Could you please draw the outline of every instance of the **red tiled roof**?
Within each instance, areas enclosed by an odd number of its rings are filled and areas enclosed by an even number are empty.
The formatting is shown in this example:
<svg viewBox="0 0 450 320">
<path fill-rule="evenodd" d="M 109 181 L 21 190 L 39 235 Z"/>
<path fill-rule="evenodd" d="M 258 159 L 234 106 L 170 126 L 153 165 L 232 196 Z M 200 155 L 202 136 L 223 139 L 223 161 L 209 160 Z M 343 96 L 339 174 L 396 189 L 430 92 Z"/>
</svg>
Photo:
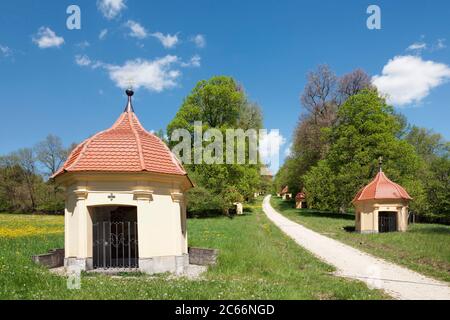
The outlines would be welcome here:
<svg viewBox="0 0 450 320">
<path fill-rule="evenodd" d="M 299 201 L 302 200 L 306 199 L 306 196 L 304 192 L 301 192 L 297 193 L 297 194 L 295 198 L 295 200 Z"/>
<path fill-rule="evenodd" d="M 412 200 L 412 199 L 404 188 L 388 179 L 384 173 L 385 172 L 380 171 L 376 176 L 372 182 L 371 182 L 359 191 L 353 200 L 353 202 L 361 201 L 365 200 L 396 199 L 401 199 Z"/>
<path fill-rule="evenodd" d="M 144 129 L 138 119 L 131 106 L 131 101 L 126 109 L 121 115 L 112 127 L 104 131 L 98 133 L 83 142 L 74 149 L 63 166 L 55 173 L 53 177 L 59 176 L 65 172 L 140 172 L 144 171 L 157 173 L 179 175 L 186 175 L 186 172 L 176 158 L 165 144 L 158 137 Z"/>
</svg>

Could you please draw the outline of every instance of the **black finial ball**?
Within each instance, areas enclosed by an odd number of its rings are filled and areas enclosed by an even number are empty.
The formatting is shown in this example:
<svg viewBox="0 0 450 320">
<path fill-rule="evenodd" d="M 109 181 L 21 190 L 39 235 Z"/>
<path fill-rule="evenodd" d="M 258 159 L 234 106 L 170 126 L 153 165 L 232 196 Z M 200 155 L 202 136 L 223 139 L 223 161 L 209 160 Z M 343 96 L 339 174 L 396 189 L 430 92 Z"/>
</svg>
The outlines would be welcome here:
<svg viewBox="0 0 450 320">
<path fill-rule="evenodd" d="M 131 89 L 127 89 L 126 92 L 127 96 L 131 97 L 132 96 L 134 95 L 134 91 Z"/>
</svg>

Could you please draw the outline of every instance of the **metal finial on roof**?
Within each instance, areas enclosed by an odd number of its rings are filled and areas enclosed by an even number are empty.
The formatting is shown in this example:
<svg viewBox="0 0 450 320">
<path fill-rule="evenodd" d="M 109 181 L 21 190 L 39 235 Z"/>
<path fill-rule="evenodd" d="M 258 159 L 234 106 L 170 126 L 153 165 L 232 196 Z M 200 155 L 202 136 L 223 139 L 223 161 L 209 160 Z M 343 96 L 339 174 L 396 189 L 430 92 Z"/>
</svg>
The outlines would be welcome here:
<svg viewBox="0 0 450 320">
<path fill-rule="evenodd" d="M 130 88 L 129 87 L 126 91 L 126 93 L 128 97 L 128 102 L 126 107 L 124 111 L 125 112 L 134 112 L 134 110 L 132 104 L 132 96 L 134 95 L 134 91 Z"/>
<path fill-rule="evenodd" d="M 378 159 L 379 165 L 379 171 L 382 172 L 382 166 L 383 158 L 381 155 Z"/>
</svg>

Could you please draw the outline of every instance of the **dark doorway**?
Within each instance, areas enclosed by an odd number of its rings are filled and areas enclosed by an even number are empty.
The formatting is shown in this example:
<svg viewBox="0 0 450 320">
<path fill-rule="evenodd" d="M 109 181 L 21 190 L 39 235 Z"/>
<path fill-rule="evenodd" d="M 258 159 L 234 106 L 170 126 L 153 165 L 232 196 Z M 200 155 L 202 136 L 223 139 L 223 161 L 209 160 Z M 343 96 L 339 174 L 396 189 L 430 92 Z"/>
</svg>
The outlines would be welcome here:
<svg viewBox="0 0 450 320">
<path fill-rule="evenodd" d="M 137 216 L 137 207 L 132 207 L 121 206 L 119 207 L 102 207 L 94 208 L 93 220 L 93 265 L 94 269 L 111 268 L 138 268 L 138 249 Z"/>
<path fill-rule="evenodd" d="M 378 215 L 378 223 L 379 231 L 380 233 L 393 232 L 397 231 L 397 212 L 379 212 Z"/>
</svg>

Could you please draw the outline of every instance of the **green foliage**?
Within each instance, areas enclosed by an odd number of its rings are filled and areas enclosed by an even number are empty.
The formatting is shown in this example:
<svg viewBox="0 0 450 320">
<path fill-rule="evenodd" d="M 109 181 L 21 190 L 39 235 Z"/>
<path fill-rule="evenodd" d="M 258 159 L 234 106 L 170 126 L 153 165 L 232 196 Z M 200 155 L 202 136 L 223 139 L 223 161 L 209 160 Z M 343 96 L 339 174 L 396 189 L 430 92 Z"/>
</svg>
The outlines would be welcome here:
<svg viewBox="0 0 450 320">
<path fill-rule="evenodd" d="M 285 161 L 284 165 L 281 167 L 275 176 L 274 183 L 274 188 L 273 193 L 279 193 L 283 187 L 288 186 L 289 190 L 293 193 L 294 197 L 296 193 L 301 191 L 304 185 L 303 174 L 307 171 L 303 168 L 305 163 L 303 158 L 299 157 L 288 157 Z"/>
<path fill-rule="evenodd" d="M 447 156 L 433 160 L 430 165 L 430 175 L 425 184 L 428 200 L 430 208 L 430 212 L 437 216 L 440 216 L 450 218 L 450 158 Z"/>
<path fill-rule="evenodd" d="M 330 129 L 336 120 L 337 112 L 340 107 L 348 98 L 357 94 L 366 89 L 373 89 L 369 75 L 359 68 L 339 78 L 327 65 L 320 65 L 316 70 L 308 74 L 306 85 L 300 99 L 302 104 L 303 110 L 298 123 L 294 132 L 291 153 L 284 166 L 286 173 L 282 173 L 277 177 L 276 188 L 287 185 L 292 193 L 296 193 L 303 190 L 305 183 L 305 174 L 319 161 L 324 159 L 329 149 L 330 143 Z"/>
<path fill-rule="evenodd" d="M 419 201 L 420 208 L 419 212 L 430 217 L 443 217 L 450 218 L 450 143 L 445 141 L 443 137 L 439 134 L 434 133 L 430 130 L 413 126 L 408 133 L 405 138 L 414 148 L 423 161 L 423 167 L 416 173 L 416 178 L 424 187 L 424 192 L 419 199 L 415 199 L 415 204 Z"/>
<path fill-rule="evenodd" d="M 340 206 L 340 196 L 337 192 L 336 187 L 336 179 L 326 160 L 321 160 L 316 166 L 312 167 L 308 174 L 305 175 L 304 180 L 307 191 L 308 206 L 315 208 L 320 208 L 324 210 L 332 210 Z"/>
<path fill-rule="evenodd" d="M 233 128 L 237 125 L 240 111 L 245 102 L 245 95 L 233 78 L 224 76 L 217 76 L 207 80 L 199 81 L 188 97 L 185 98 L 180 108 L 175 117 L 167 127 L 169 138 L 174 129 L 184 128 L 193 133 L 193 126 L 195 121 L 201 121 L 209 127 L 214 128 L 228 127 Z"/>
<path fill-rule="evenodd" d="M 189 211 L 190 215 L 197 216 L 204 216 L 221 214 L 223 213 L 221 209 L 225 206 L 222 199 L 220 195 L 214 194 L 207 189 L 201 186 L 197 186 L 191 189 L 187 193 Z"/>
<path fill-rule="evenodd" d="M 308 173 L 305 178 L 308 195 L 324 208 L 329 209 L 345 209 L 349 207 L 352 199 L 359 189 L 366 184 L 374 177 L 377 170 L 377 158 L 383 156 L 383 169 L 392 180 L 405 186 L 413 197 L 422 198 L 424 190 L 422 185 L 414 179 L 423 164 L 411 145 L 404 140 L 400 140 L 397 136 L 402 128 L 402 124 L 394 113 L 393 108 L 387 105 L 383 99 L 379 97 L 376 91 L 366 90 L 351 97 L 339 108 L 336 124 L 332 127 L 330 137 L 330 147 L 324 162 Z M 327 187 L 333 186 L 333 192 L 320 192 L 315 184 L 329 175 L 332 177 L 326 178 Z M 422 209 L 421 200 L 414 203 L 418 210 Z"/>
<path fill-rule="evenodd" d="M 243 90 L 232 77 L 217 76 L 207 80 L 203 80 L 199 82 L 188 96 L 184 100 L 178 112 L 167 128 L 169 138 L 176 129 L 187 129 L 193 137 L 195 121 L 201 121 L 203 133 L 210 128 L 220 129 L 224 138 L 226 129 L 252 129 L 259 130 L 262 126 L 262 115 L 259 107 L 255 104 L 248 101 Z M 234 202 L 241 202 L 252 197 L 254 193 L 258 191 L 262 184 L 260 173 L 260 165 L 240 164 L 226 164 L 224 160 L 222 164 L 183 164 L 199 190 L 188 192 L 189 210 L 193 211 L 218 209 L 225 213 L 232 207 Z M 248 160 L 248 143 L 246 139 L 245 152 Z M 170 142 L 171 148 L 178 142 Z M 203 146 L 210 144 L 203 141 Z M 192 138 L 191 147 L 195 144 Z M 225 150 L 222 151 L 225 157 Z"/>
</svg>

